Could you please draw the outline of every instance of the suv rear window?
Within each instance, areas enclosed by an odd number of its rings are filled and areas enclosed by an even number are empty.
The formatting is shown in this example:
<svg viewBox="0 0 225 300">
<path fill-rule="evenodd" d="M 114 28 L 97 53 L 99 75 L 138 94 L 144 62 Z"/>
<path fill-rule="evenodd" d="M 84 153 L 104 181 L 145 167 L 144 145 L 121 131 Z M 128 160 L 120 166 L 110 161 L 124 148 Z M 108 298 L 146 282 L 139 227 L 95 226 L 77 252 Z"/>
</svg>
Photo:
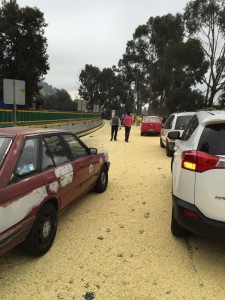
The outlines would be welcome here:
<svg viewBox="0 0 225 300">
<path fill-rule="evenodd" d="M 225 123 L 221 124 L 214 124 L 206 126 L 202 133 L 198 146 L 198 150 L 201 151 L 214 155 L 225 155 L 225 142 L 224 144 L 225 136 Z"/>
</svg>

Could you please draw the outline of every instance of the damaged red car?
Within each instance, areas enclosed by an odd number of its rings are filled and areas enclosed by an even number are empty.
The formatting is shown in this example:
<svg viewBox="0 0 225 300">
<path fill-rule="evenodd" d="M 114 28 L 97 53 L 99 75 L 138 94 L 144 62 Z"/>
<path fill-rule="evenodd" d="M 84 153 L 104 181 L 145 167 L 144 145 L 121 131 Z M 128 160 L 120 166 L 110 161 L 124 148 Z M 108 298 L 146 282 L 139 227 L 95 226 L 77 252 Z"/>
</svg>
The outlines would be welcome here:
<svg viewBox="0 0 225 300">
<path fill-rule="evenodd" d="M 39 256 L 44 254 L 49 250 L 53 243 L 57 229 L 57 217 L 64 209 L 74 201 L 92 189 L 101 193 L 106 190 L 108 182 L 108 173 L 110 165 L 107 152 L 98 152 L 96 148 L 90 148 L 86 145 L 75 135 L 67 131 L 60 130 L 21 128 L 14 127 L 0 129 L 0 256 L 4 254 L 21 243 L 26 253 Z"/>
</svg>

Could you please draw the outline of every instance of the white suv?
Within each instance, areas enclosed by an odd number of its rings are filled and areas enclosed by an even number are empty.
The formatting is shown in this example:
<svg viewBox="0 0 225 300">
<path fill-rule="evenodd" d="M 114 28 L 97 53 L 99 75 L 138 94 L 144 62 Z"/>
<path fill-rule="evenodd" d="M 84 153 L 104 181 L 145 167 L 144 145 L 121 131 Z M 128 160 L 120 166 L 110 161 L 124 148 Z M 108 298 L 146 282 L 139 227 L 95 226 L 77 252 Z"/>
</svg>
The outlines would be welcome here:
<svg viewBox="0 0 225 300">
<path fill-rule="evenodd" d="M 179 131 L 181 135 L 186 127 L 192 116 L 193 116 L 194 112 L 183 112 L 181 113 L 174 113 L 170 115 L 163 126 L 163 127 L 160 134 L 160 146 L 163 148 L 167 147 L 166 148 L 166 152 L 167 156 L 172 157 L 174 152 L 174 144 L 175 146 L 174 140 L 172 140 L 168 137 L 168 133 L 175 130 Z"/>
<path fill-rule="evenodd" d="M 194 114 L 180 139 L 180 133 L 175 131 L 168 134 L 170 139 L 175 139 L 174 156 L 172 160 L 172 175 L 173 179 L 172 190 L 173 198 L 172 213 L 171 230 L 174 235 L 184 237 L 193 232 L 203 236 L 221 240 L 225 240 L 225 111 L 201 111 Z"/>
</svg>

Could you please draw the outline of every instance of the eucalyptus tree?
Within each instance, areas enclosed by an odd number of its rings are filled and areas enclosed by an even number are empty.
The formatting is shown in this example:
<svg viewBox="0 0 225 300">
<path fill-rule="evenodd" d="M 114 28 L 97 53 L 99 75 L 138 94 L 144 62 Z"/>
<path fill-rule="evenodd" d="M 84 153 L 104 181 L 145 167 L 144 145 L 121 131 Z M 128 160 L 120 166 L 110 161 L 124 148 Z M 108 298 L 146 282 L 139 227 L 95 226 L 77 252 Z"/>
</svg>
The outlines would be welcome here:
<svg viewBox="0 0 225 300">
<path fill-rule="evenodd" d="M 196 106 L 196 99 L 199 101 L 197 107 L 202 105 L 201 97 L 196 97 L 196 93 L 202 93 L 197 90 L 191 93 L 197 82 L 201 82 L 203 76 L 207 70 L 208 65 L 204 58 L 204 53 L 201 48 L 199 41 L 195 39 L 185 39 L 183 18 L 181 14 L 172 15 L 168 14 L 161 17 L 151 17 L 145 25 L 140 25 L 136 30 L 133 36 L 133 40 L 128 42 L 126 51 L 119 63 L 122 72 L 126 74 L 127 80 L 134 81 L 136 77 L 137 85 L 140 85 L 142 89 L 141 97 L 144 97 L 143 103 L 148 102 L 151 109 L 155 111 L 170 112 L 172 108 L 170 101 L 172 99 L 177 99 L 176 94 L 180 94 L 181 89 L 188 95 L 187 99 Z M 177 109 L 183 110 L 187 107 L 185 98 L 179 98 L 180 104 L 176 105 Z M 184 105 L 181 104 L 184 99 Z"/>
<path fill-rule="evenodd" d="M 149 78 L 151 78 L 151 85 L 154 92 L 154 99 L 159 99 L 158 103 L 162 110 L 168 111 L 167 99 L 172 90 L 176 88 L 175 84 L 174 84 L 177 79 L 176 74 L 177 68 L 176 64 L 176 60 L 172 59 L 171 55 L 177 52 L 177 49 L 182 42 L 184 37 L 184 31 L 182 15 L 181 14 L 171 15 L 173 14 L 168 14 L 161 17 L 158 16 L 154 18 L 152 17 L 148 20 L 147 25 L 149 29 L 150 36 L 149 41 L 150 46 L 151 44 L 151 53 L 153 53 L 153 61 L 152 67 L 149 71 Z"/>
<path fill-rule="evenodd" d="M 101 70 L 97 67 L 90 65 L 85 65 L 85 68 L 81 72 L 79 78 L 81 84 L 79 90 L 79 94 L 82 98 L 88 102 L 88 108 L 92 110 L 94 105 L 97 104 L 105 110 L 118 109 L 124 106 L 127 102 L 127 90 L 122 76 L 118 72 L 115 66 L 111 68 L 105 68 Z"/>
<path fill-rule="evenodd" d="M 60 89 L 55 89 L 55 90 L 54 94 L 43 96 L 42 95 L 41 99 L 43 103 L 42 106 L 43 108 L 48 110 L 65 111 L 76 111 L 77 109 L 77 105 L 71 98 L 71 97 L 68 92 L 64 89 L 58 90 Z"/>
<path fill-rule="evenodd" d="M 81 84 L 79 88 L 79 94 L 86 102 L 87 100 L 87 108 L 91 110 L 93 109 L 94 105 L 95 104 L 99 103 L 100 99 L 100 78 L 101 72 L 99 68 L 91 65 L 86 64 L 84 69 L 81 72 L 79 76 L 79 81 L 80 79 Z"/>
<path fill-rule="evenodd" d="M 47 25 L 45 21 L 43 13 L 38 8 L 24 7 L 20 8 L 15 0 L 4 1 L 1 2 L 0 13 L 0 81 L 2 82 L 3 78 L 10 79 L 24 80 L 26 85 L 26 107 L 32 106 L 32 102 L 35 95 L 39 94 L 39 83 L 43 78 L 49 69 L 47 50 L 47 40 L 45 36 L 45 29 Z M 0 96 L 2 96 L 2 89 L 0 92 Z"/>
<path fill-rule="evenodd" d="M 184 34 L 183 27 L 182 16 L 178 14 L 175 16 L 169 14 L 162 17 L 157 16 L 156 18 L 150 17 L 146 24 L 138 26 L 133 36 L 133 39 L 127 43 L 126 52 L 123 56 L 123 59 L 118 62 L 122 72 L 126 74 L 127 81 L 134 82 L 136 90 L 139 92 L 140 97 L 137 97 L 137 100 L 141 99 L 143 101 L 137 101 L 137 110 L 140 112 L 142 104 L 148 103 L 151 109 L 166 109 L 166 101 L 170 87 L 172 67 L 168 62 L 168 58 L 165 54 L 168 47 L 180 43 L 183 39 Z"/>
<path fill-rule="evenodd" d="M 117 74 L 116 70 L 113 66 L 112 68 L 105 68 L 101 71 L 100 78 L 100 103 L 102 107 L 106 110 L 118 109 L 122 107 L 123 107 L 126 97 L 126 90 L 124 87 L 123 78 L 118 74 Z"/>
<path fill-rule="evenodd" d="M 204 103 L 204 107 L 212 107 L 216 103 L 218 94 L 224 89 L 225 83 L 225 74 L 224 72 L 225 64 L 225 11 L 224 0 L 195 0 L 190 2 L 186 5 L 184 17 L 187 33 L 188 35 L 201 41 L 201 45 L 209 65 L 209 71 L 202 77 L 202 81 L 206 87 Z"/>
<path fill-rule="evenodd" d="M 145 55 L 141 56 L 138 52 L 143 50 L 137 46 L 141 47 L 141 42 L 136 40 L 134 39 L 127 42 L 126 51 L 122 59 L 120 59 L 118 64 L 119 68 L 119 73 L 123 78 L 129 91 L 129 96 L 127 100 L 130 102 L 129 105 L 133 112 L 139 114 L 141 113 L 142 103 L 146 101 L 142 97 L 142 93 L 146 88 L 145 83 L 146 85 L 145 74 L 145 65 L 143 61 L 145 59 Z"/>
</svg>

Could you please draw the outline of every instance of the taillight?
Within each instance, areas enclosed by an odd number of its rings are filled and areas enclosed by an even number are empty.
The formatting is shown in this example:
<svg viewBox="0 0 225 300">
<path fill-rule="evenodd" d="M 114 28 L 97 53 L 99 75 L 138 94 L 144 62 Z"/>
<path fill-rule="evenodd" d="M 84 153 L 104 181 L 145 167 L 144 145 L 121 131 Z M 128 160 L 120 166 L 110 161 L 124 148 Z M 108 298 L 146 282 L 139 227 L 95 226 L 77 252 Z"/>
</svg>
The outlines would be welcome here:
<svg viewBox="0 0 225 300">
<path fill-rule="evenodd" d="M 182 164 L 182 168 L 193 171 L 196 171 L 197 165 L 197 151 L 184 151 L 182 154 L 181 160 Z"/>
<path fill-rule="evenodd" d="M 194 212 L 188 209 L 184 209 L 183 211 L 184 215 L 185 215 L 192 218 L 199 219 L 200 218 L 197 213 Z"/>
<path fill-rule="evenodd" d="M 204 152 L 193 150 L 189 150 L 191 151 L 184 151 L 182 154 L 182 168 L 186 169 L 191 171 L 200 172 L 200 173 L 211 169 L 218 169 L 225 168 L 225 158 L 213 155 Z"/>
</svg>

